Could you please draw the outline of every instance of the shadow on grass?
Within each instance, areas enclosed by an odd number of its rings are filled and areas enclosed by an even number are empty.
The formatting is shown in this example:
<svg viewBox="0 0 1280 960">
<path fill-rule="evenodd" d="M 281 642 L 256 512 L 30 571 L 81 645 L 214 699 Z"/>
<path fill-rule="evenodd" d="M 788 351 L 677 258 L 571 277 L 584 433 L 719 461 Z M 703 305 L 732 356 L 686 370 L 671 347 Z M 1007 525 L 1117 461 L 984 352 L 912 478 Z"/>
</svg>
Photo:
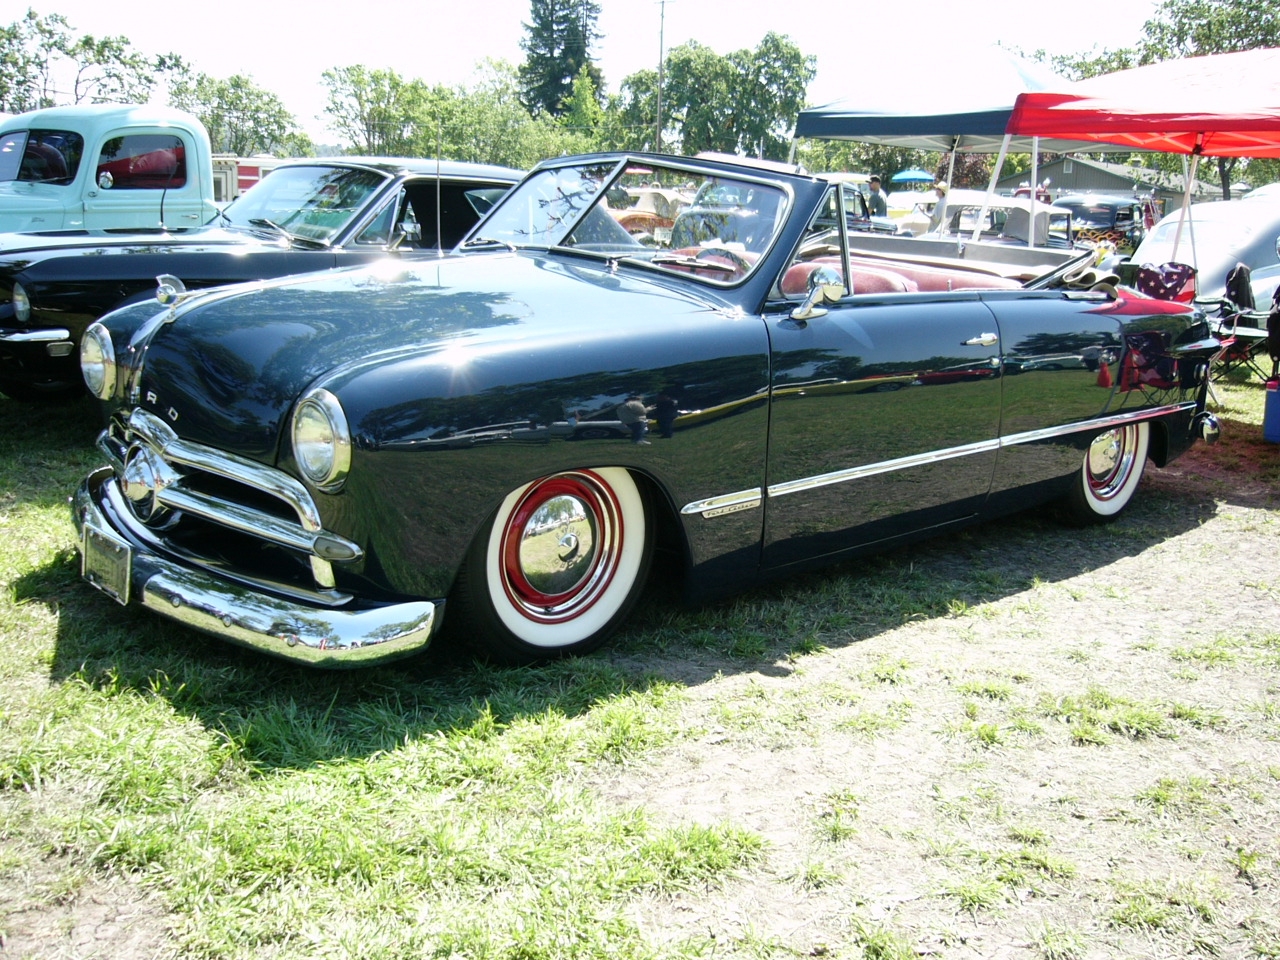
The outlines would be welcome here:
<svg viewBox="0 0 1280 960">
<path fill-rule="evenodd" d="M 259 768 L 301 768 L 339 758 L 396 749 L 403 742 L 483 722 L 504 724 L 551 711 L 574 717 L 615 698 L 665 685 L 695 685 L 727 672 L 775 672 L 807 652 L 856 644 L 912 620 L 946 616 L 957 609 L 1018 594 L 1037 583 L 1061 581 L 1132 556 L 1204 523 L 1216 510 L 1215 502 L 1192 485 L 1146 480 L 1138 498 L 1116 523 L 1082 530 L 1061 525 L 1041 511 L 994 522 L 754 589 L 730 600 L 690 610 L 678 604 L 679 588 L 670 578 L 655 577 L 624 630 L 598 655 L 525 668 L 495 668 L 441 647 L 400 663 L 343 672 L 320 672 L 228 645 L 140 610 L 120 607 L 78 580 L 78 557 L 71 549 L 11 584 L 16 602 L 41 602 L 59 611 L 50 675 L 56 682 L 79 681 L 106 692 L 127 691 L 164 698 L 173 709 L 230 738 Z"/>
<path fill-rule="evenodd" d="M 86 394 L 75 399 L 54 403 L 32 403 L 15 401 L 0 395 L 0 461 L 6 465 L 0 476 L 0 503 L 19 503 L 43 506 L 65 501 L 74 488 L 91 468 L 101 462 L 101 455 L 95 451 L 94 441 L 101 427 L 101 420 L 95 403 Z"/>
</svg>

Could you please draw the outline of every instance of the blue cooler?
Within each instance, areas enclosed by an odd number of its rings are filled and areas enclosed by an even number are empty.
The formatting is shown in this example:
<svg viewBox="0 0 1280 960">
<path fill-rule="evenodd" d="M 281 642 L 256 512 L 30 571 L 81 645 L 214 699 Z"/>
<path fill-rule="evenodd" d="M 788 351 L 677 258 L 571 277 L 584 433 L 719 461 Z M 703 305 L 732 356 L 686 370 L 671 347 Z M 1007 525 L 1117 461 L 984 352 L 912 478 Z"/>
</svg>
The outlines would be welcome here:
<svg viewBox="0 0 1280 960">
<path fill-rule="evenodd" d="M 1280 379 L 1273 378 L 1266 381 L 1263 424 L 1263 436 L 1264 440 L 1275 443 L 1280 443 Z"/>
</svg>

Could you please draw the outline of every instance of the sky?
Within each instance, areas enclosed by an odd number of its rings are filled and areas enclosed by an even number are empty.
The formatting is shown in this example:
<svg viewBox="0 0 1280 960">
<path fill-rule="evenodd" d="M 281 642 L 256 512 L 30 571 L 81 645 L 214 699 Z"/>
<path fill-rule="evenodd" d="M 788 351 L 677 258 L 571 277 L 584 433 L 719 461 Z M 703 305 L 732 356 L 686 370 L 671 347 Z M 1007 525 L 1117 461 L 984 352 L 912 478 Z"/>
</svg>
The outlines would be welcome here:
<svg viewBox="0 0 1280 960">
<path fill-rule="evenodd" d="M 769 30 L 788 35 L 803 53 L 817 56 L 817 75 L 807 92 L 811 105 L 857 95 L 858 88 L 892 86 L 906 99 L 930 97 L 930 91 L 962 81 L 965 71 L 992 43 L 1023 50 L 1067 54 L 1133 45 L 1157 5 L 1155 0 L 1110 0 L 1104 20 L 1061 5 L 1023 0 L 987 0 L 969 5 L 947 0 L 910 0 L 904 5 L 826 0 L 795 5 L 787 0 L 665 0 L 599 0 L 601 39 L 592 52 L 611 92 L 632 72 L 657 68 L 660 52 L 694 39 L 720 54 L 755 48 Z M 471 85 L 477 65 L 487 58 L 522 62 L 523 23 L 529 19 L 530 0 L 306 0 L 272 0 L 263 4 L 115 4 L 94 0 L 56 0 L 56 4 L 0 2 L 0 25 L 14 22 L 29 6 L 39 14 L 61 13 L 80 34 L 125 36 L 141 54 L 178 53 L 198 71 L 220 78 L 242 73 L 281 98 L 300 126 L 318 143 L 335 142 L 322 117 L 326 92 L 321 75 L 325 69 L 361 64 L 371 68 L 388 68 L 430 84 Z"/>
</svg>

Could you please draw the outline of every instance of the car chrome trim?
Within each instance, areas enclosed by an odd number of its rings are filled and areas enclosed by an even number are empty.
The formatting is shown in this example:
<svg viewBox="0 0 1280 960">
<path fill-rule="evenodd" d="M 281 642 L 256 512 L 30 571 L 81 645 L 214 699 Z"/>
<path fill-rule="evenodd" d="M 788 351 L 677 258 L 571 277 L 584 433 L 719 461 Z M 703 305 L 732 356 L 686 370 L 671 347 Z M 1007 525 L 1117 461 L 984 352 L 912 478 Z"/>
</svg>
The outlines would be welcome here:
<svg viewBox="0 0 1280 960">
<path fill-rule="evenodd" d="M 129 574 L 129 591 L 144 606 L 158 614 L 205 633 L 282 658 L 320 667 L 362 666 L 403 657 L 427 647 L 436 625 L 437 604 L 427 601 L 414 601 L 360 610 L 327 609 L 266 595 L 253 585 L 245 585 L 220 577 L 216 571 L 189 568 L 151 551 L 144 540 L 132 545 L 107 532 L 115 528 L 93 494 L 94 487 L 105 485 L 108 496 L 114 487 L 109 468 L 100 468 L 84 481 L 72 499 L 73 519 L 83 538 L 86 528 L 120 541 L 119 546 L 135 553 Z"/>
<path fill-rule="evenodd" d="M 979 453 L 993 451 L 999 448 L 1000 440 L 986 441 L 899 458 L 781 483 L 768 486 L 767 492 L 770 497 L 782 496 L 885 473 L 906 469 Z"/>
<path fill-rule="evenodd" d="M 0 342 L 13 343 L 48 343 L 69 340 L 71 336 L 70 331 L 64 328 L 47 328 L 35 330 L 7 331 L 0 333 Z"/>
<path fill-rule="evenodd" d="M 304 484 L 278 470 L 238 456 L 182 440 L 160 418 L 140 408 L 133 409 L 125 426 L 133 443 L 146 443 L 166 464 L 228 479 L 267 494 L 289 506 L 297 518 L 296 524 L 256 509 L 187 489 L 174 481 L 155 491 L 155 502 L 277 545 L 307 554 L 316 585 L 326 589 L 335 587 L 332 560 L 355 561 L 364 555 L 359 545 L 324 529 L 317 506 Z M 98 448 L 107 456 L 117 476 L 123 476 L 127 449 L 131 444 L 106 432 L 99 437 Z"/>
<path fill-rule="evenodd" d="M 1197 405 L 1193 400 L 1180 403 L 1110 415 L 1065 425 L 1017 434 L 1001 439 L 1000 446 L 1010 446 L 1041 441 L 1097 429 L 1107 429 L 1139 421 L 1156 419 L 1178 413 L 1194 410 Z"/>
<path fill-rule="evenodd" d="M 330 588 L 309 589 L 271 579 L 252 576 L 168 543 L 134 516 L 116 478 L 110 478 L 101 484 L 102 510 L 112 529 L 127 534 L 143 547 L 158 555 L 167 554 L 216 576 L 222 577 L 244 585 L 273 592 L 310 605 L 324 607 L 337 607 L 347 603 L 352 599 L 350 594 Z"/>
<path fill-rule="evenodd" d="M 743 491 L 714 497 L 692 502 L 681 508 L 681 515 L 701 514 L 705 519 L 761 507 L 762 489 L 758 487 Z"/>
<path fill-rule="evenodd" d="M 1158 418 L 1172 414 L 1196 409 L 1194 401 L 1118 414 L 1012 435 L 1004 437 L 861 466 L 772 485 L 767 490 L 769 497 L 782 496 L 890 472 L 918 467 L 964 456 L 995 451 L 1001 448 L 1042 441 L 1097 430 L 1103 430 L 1130 423 Z"/>
</svg>

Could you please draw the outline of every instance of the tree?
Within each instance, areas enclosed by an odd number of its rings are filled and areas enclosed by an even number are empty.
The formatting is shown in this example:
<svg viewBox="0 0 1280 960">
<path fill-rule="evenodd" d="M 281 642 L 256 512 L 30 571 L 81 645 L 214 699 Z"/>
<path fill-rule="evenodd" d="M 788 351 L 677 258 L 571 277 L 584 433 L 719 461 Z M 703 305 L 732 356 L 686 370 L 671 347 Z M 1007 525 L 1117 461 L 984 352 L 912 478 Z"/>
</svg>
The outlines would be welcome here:
<svg viewBox="0 0 1280 960">
<path fill-rule="evenodd" d="M 412 155 L 410 149 L 416 126 L 428 112 L 429 90 L 421 80 L 407 80 L 394 70 L 366 68 L 363 64 L 325 70 L 321 77 L 329 89 L 325 114 L 330 116 L 330 127 L 350 143 L 356 153 L 390 156 Z"/>
<path fill-rule="evenodd" d="M 710 150 L 759 156 L 783 161 L 789 151 L 789 133 L 804 102 L 805 91 L 816 72 L 815 58 L 803 55 L 787 37 L 769 32 L 755 50 L 741 50 L 722 56 L 694 40 L 670 50 L 664 64 L 663 127 L 677 138 L 679 151 L 690 154 Z M 622 104 L 627 128 L 656 129 L 656 80 L 651 71 L 643 71 L 624 80 Z"/>
<path fill-rule="evenodd" d="M 172 104 L 195 114 L 208 130 L 214 150 L 240 156 L 267 153 L 289 156 L 306 155 L 312 152 L 310 138 L 298 129 L 295 119 L 277 96 L 258 86 L 248 76 L 236 75 L 224 80 L 200 74 L 175 85 L 170 98 Z"/>
<path fill-rule="evenodd" d="M 89 102 L 146 102 L 158 83 L 185 70 L 182 59 L 172 53 L 151 57 L 136 52 L 124 36 L 98 38 L 87 34 L 80 37 L 63 16 L 56 14 L 40 16 L 30 9 L 22 19 L 0 30 L 0 110 L 19 112 L 62 104 Z M 59 82 L 69 82 L 69 87 L 59 88 Z"/>
<path fill-rule="evenodd" d="M 421 155 L 437 155 L 436 138 L 440 141 L 439 155 L 451 159 L 490 163 L 525 169 L 547 157 L 568 153 L 588 152 L 597 146 L 589 134 L 570 130 L 546 115 L 532 117 L 522 104 L 518 70 L 506 61 L 486 60 L 472 87 L 436 88 L 436 112 L 428 119 L 422 132 L 431 142 L 421 142 Z"/>
<path fill-rule="evenodd" d="M 587 66 L 582 66 L 574 80 L 571 93 L 564 103 L 564 110 L 559 119 L 560 125 L 567 131 L 593 137 L 604 123 L 604 111 L 601 106 L 597 89 Z"/>
<path fill-rule="evenodd" d="M 524 25 L 526 36 L 520 43 L 527 56 L 519 71 L 523 102 L 531 115 L 548 114 L 557 118 L 564 112 L 566 103 L 572 95 L 575 78 L 585 68 L 597 92 L 603 88 L 603 76 L 590 58 L 590 48 L 600 36 L 597 25 L 601 5 L 595 0 L 531 0 L 531 22 Z"/>
</svg>

